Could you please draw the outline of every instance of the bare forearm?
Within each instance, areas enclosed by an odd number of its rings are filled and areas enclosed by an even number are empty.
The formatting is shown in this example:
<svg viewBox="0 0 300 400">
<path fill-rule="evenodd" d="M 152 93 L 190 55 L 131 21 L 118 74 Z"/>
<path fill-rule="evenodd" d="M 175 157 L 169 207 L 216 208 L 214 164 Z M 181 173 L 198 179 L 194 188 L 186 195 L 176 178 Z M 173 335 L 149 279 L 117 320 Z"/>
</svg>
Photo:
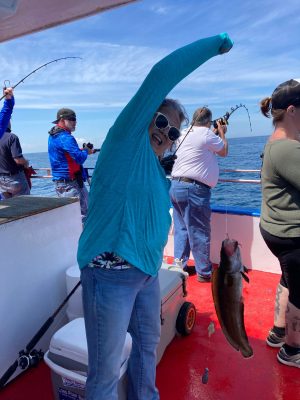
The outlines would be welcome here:
<svg viewBox="0 0 300 400">
<path fill-rule="evenodd" d="M 16 164 L 24 166 L 26 169 L 29 165 L 28 160 L 27 160 L 23 157 L 17 157 L 19 158 L 14 158 L 14 160 L 16 163 Z"/>
<path fill-rule="evenodd" d="M 222 157 L 226 157 L 228 154 L 228 142 L 226 138 L 225 139 L 225 134 L 222 138 L 221 134 L 220 136 L 223 141 L 224 145 L 223 149 L 219 152 L 218 151 L 218 155 Z"/>
</svg>

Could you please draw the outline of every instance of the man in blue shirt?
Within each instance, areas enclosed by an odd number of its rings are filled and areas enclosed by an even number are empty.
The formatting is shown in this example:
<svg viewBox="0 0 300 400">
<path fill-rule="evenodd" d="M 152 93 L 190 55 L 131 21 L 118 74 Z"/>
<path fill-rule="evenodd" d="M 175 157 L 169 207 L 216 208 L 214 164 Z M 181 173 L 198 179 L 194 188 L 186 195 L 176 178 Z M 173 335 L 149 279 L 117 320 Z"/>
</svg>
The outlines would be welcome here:
<svg viewBox="0 0 300 400">
<path fill-rule="evenodd" d="M 73 110 L 66 108 L 60 108 L 57 113 L 57 119 L 52 122 L 56 125 L 49 131 L 48 148 L 49 158 L 52 171 L 53 179 L 58 197 L 77 197 L 80 201 L 82 221 L 83 223 L 86 217 L 88 204 L 88 192 L 83 181 L 82 166 L 89 154 L 93 154 L 95 151 L 89 148 L 80 149 L 75 139 L 72 135 L 76 128 L 76 115 Z"/>
</svg>

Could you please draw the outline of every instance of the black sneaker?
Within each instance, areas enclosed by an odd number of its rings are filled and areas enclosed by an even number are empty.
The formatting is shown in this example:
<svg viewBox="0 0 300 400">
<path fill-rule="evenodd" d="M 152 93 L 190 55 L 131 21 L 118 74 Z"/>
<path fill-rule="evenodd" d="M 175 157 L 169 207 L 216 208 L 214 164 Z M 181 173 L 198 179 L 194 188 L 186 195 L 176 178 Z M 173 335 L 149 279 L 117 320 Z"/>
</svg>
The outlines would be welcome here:
<svg viewBox="0 0 300 400">
<path fill-rule="evenodd" d="M 204 276 L 199 274 L 197 276 L 197 281 L 202 283 L 211 282 L 211 275 Z"/>
<path fill-rule="evenodd" d="M 195 266 L 185 266 L 184 268 L 183 266 L 183 271 L 187 272 L 190 275 L 188 276 L 192 276 L 196 274 Z"/>
<path fill-rule="evenodd" d="M 269 332 L 268 336 L 266 339 L 266 343 L 271 347 L 280 347 L 284 345 L 285 341 L 285 335 L 280 335 L 274 332 L 272 328 Z"/>
<path fill-rule="evenodd" d="M 277 355 L 277 357 L 278 361 L 286 365 L 300 368 L 300 353 L 299 353 L 292 355 L 288 355 L 283 345 L 279 351 Z"/>
</svg>

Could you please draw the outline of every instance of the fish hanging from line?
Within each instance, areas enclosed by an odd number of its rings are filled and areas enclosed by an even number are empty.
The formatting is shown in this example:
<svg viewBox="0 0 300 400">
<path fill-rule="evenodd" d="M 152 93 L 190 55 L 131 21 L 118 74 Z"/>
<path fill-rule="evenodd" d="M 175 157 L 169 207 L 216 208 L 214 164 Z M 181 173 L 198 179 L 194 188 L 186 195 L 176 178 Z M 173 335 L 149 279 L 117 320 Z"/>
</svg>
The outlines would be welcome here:
<svg viewBox="0 0 300 400">
<path fill-rule="evenodd" d="M 226 239 L 222 242 L 220 262 L 218 268 L 213 271 L 212 278 L 212 291 L 214 303 L 218 319 L 222 330 L 228 342 L 246 358 L 253 356 L 253 351 L 248 341 L 244 323 L 244 305 L 242 295 L 242 278 L 249 282 L 248 276 L 246 275 L 247 269 L 243 266 L 238 241 L 231 239 Z"/>
</svg>

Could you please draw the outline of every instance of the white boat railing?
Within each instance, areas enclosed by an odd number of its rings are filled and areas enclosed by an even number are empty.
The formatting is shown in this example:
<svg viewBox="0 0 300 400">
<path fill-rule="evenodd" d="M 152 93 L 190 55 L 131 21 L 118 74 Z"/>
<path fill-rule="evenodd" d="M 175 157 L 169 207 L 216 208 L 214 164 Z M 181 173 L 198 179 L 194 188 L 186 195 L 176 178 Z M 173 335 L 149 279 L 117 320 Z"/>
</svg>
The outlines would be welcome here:
<svg viewBox="0 0 300 400">
<path fill-rule="evenodd" d="M 258 179 L 243 179 L 239 178 L 235 179 L 229 178 L 219 178 L 219 182 L 224 182 L 241 183 L 256 184 L 260 184 L 262 180 Z M 32 175 L 31 178 L 51 179 L 52 177 L 51 172 L 51 168 L 34 168 L 35 171 L 38 172 L 37 175 Z M 221 169 L 220 171 L 221 175 L 223 173 L 255 173 L 259 174 L 261 170 L 253 169 L 248 169 L 250 170 L 242 169 Z M 85 168 L 89 171 L 95 169 L 92 167 Z M 46 174 L 42 174 L 45 172 L 46 170 Z"/>
<path fill-rule="evenodd" d="M 226 182 L 241 183 L 260 184 L 261 184 L 261 180 L 259 179 L 237 179 L 223 178 L 219 178 L 218 182 Z M 254 169 L 250 170 L 240 169 L 221 169 L 220 171 L 221 175 L 223 173 L 255 173 L 260 174 L 260 170 Z"/>
</svg>

